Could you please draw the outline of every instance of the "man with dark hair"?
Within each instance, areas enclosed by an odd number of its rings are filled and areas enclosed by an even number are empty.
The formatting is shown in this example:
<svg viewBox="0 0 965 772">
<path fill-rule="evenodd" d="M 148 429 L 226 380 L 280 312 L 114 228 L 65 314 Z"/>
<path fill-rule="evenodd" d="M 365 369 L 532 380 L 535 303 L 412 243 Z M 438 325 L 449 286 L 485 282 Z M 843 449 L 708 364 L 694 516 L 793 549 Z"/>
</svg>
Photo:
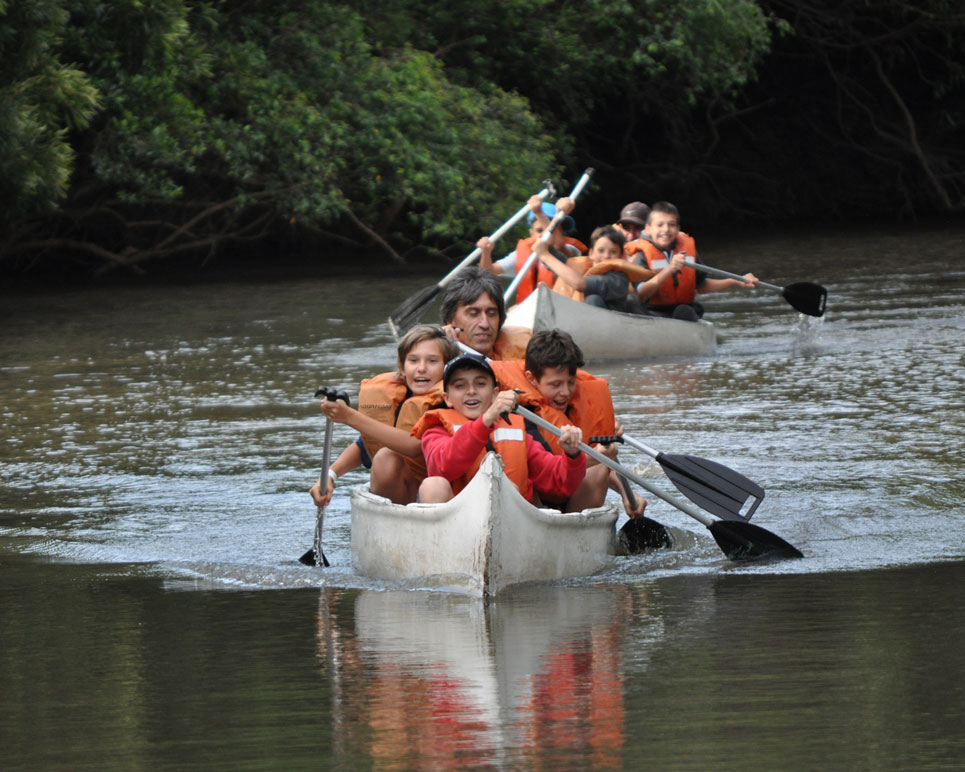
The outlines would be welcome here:
<svg viewBox="0 0 965 772">
<path fill-rule="evenodd" d="M 506 318 L 506 311 L 500 284 L 496 277 L 488 271 L 474 266 L 460 271 L 446 287 L 440 310 L 444 327 L 450 336 L 483 355 L 495 359 L 521 358 L 531 331 L 518 328 L 502 329 Z"/>
</svg>

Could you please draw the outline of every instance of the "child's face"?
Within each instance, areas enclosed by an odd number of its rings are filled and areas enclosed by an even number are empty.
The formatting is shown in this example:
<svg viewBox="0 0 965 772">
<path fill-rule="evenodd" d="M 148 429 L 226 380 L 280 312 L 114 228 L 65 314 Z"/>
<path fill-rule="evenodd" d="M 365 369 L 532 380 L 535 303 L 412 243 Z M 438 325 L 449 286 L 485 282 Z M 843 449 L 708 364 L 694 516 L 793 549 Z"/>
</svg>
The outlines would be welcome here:
<svg viewBox="0 0 965 772">
<path fill-rule="evenodd" d="M 590 251 L 589 256 L 590 261 L 595 264 L 610 259 L 620 259 L 623 255 L 623 249 L 612 241 L 607 237 L 600 237 L 593 245 Z"/>
<path fill-rule="evenodd" d="M 565 243 L 565 234 L 561 225 L 554 230 L 550 240 L 550 245 L 558 249 Z M 530 235 L 537 238 L 541 237 L 545 230 L 545 224 L 535 220 L 529 229 Z"/>
<path fill-rule="evenodd" d="M 434 340 L 423 340 L 412 347 L 405 357 L 402 370 L 406 383 L 414 395 L 425 395 L 434 384 L 441 380 L 445 363 L 442 348 L 439 342 Z"/>
<path fill-rule="evenodd" d="M 575 393 L 577 380 L 575 374 L 571 374 L 568 367 L 549 367 L 544 369 L 542 374 L 537 380 L 530 371 L 525 372 L 527 377 L 550 406 L 562 412 L 566 410 Z"/>
<path fill-rule="evenodd" d="M 484 371 L 472 369 L 466 369 L 457 371 L 450 379 L 445 394 L 447 404 L 462 415 L 470 419 L 474 419 L 482 415 L 491 404 L 496 394 L 496 387 L 490 375 Z"/>
<path fill-rule="evenodd" d="M 646 226 L 646 230 L 654 244 L 659 248 L 663 250 L 671 249 L 675 244 L 680 231 L 678 219 L 674 214 L 663 212 L 651 212 Z"/>
</svg>

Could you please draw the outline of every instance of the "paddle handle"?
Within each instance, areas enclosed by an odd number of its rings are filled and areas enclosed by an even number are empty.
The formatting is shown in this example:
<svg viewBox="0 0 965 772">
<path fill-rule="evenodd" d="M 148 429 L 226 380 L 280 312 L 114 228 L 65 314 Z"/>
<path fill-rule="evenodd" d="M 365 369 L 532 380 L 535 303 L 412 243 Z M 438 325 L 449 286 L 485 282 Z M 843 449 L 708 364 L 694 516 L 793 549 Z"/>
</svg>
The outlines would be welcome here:
<svg viewBox="0 0 965 772">
<path fill-rule="evenodd" d="M 701 263 L 687 263 L 687 266 L 711 275 L 724 278 L 732 278 L 740 281 L 744 281 L 744 276 L 719 269 L 707 266 Z M 760 281 L 758 281 L 757 286 L 765 288 L 779 292 L 783 292 L 784 288 L 779 286 Z"/>
<path fill-rule="evenodd" d="M 668 495 L 653 486 L 640 476 L 584 443 L 580 442 L 579 447 L 587 456 L 603 464 L 631 480 L 661 499 L 708 527 L 718 521 L 683 502 Z M 526 419 L 560 437 L 561 430 L 553 424 L 523 406 L 517 405 L 515 411 Z"/>
<path fill-rule="evenodd" d="M 516 275 L 504 293 L 504 303 L 510 303 L 516 292 L 519 285 L 538 259 L 535 248 L 522 268 Z M 595 171 L 593 168 L 587 168 L 570 193 L 569 198 L 575 201 L 587 184 Z M 555 229 L 566 215 L 558 211 L 540 238 L 543 242 L 548 243 Z"/>
<path fill-rule="evenodd" d="M 518 223 L 530 210 L 528 203 L 522 207 L 508 220 L 489 236 L 490 241 L 495 242 Z M 482 252 L 481 248 L 477 247 L 462 260 L 454 269 L 438 282 L 437 287 L 443 287 L 463 269 L 472 264 L 481 256 Z M 556 191 L 550 182 L 546 180 L 542 183 L 546 186 L 537 194 L 543 201 Z"/>
<path fill-rule="evenodd" d="M 658 457 L 658 451 L 637 440 L 633 439 L 625 434 L 622 437 L 623 442 L 645 453 L 655 459 Z"/>
</svg>

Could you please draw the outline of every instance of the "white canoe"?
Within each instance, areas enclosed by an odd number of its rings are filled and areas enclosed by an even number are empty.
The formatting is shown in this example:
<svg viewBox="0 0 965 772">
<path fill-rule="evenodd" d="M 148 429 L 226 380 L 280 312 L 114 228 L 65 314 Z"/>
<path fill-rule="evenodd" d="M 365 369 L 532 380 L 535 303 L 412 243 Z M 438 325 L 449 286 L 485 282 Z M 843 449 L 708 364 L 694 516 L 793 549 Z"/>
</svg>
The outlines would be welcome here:
<svg viewBox="0 0 965 772">
<path fill-rule="evenodd" d="M 470 484 L 449 502 L 442 504 L 421 504 L 397 505 L 363 487 L 353 492 L 351 537 L 354 565 L 363 576 L 394 581 L 433 577 L 433 587 L 444 581 L 474 595 L 492 596 L 517 583 L 587 576 L 609 566 L 615 553 L 617 511 L 613 504 L 576 513 L 565 513 L 536 507 L 525 501 L 503 472 L 501 458 L 490 452 Z"/>
<path fill-rule="evenodd" d="M 716 346 L 715 326 L 705 320 L 693 322 L 624 313 L 591 306 L 554 292 L 544 285 L 540 285 L 537 291 L 509 310 L 505 325 L 528 328 L 536 331 L 559 328 L 571 334 L 588 361 L 592 361 L 679 356 L 701 356 L 714 353 Z"/>
</svg>

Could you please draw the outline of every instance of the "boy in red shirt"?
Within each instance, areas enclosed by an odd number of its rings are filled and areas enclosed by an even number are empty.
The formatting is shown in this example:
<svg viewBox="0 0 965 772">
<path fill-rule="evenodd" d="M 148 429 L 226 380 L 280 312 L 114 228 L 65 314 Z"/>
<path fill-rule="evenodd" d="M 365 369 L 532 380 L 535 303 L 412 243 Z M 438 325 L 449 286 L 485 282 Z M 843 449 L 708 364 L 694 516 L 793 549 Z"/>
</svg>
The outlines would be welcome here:
<svg viewBox="0 0 965 772">
<path fill-rule="evenodd" d="M 488 450 L 493 450 L 501 456 L 507 475 L 527 500 L 539 504 L 539 493 L 555 500 L 568 500 L 583 480 L 587 460 L 578 447 L 583 435 L 577 426 L 563 426 L 559 442 L 564 454 L 554 456 L 526 433 L 524 419 L 510 412 L 515 408 L 517 396 L 513 390 L 497 391 L 497 380 L 492 368 L 483 356 L 464 353 L 450 361 L 444 370 L 443 383 L 448 408 L 428 411 L 412 430 L 413 435 L 421 438 L 428 476 L 420 486 L 418 500 L 423 503 L 437 503 L 450 500 L 466 486 L 478 469 Z"/>
</svg>

